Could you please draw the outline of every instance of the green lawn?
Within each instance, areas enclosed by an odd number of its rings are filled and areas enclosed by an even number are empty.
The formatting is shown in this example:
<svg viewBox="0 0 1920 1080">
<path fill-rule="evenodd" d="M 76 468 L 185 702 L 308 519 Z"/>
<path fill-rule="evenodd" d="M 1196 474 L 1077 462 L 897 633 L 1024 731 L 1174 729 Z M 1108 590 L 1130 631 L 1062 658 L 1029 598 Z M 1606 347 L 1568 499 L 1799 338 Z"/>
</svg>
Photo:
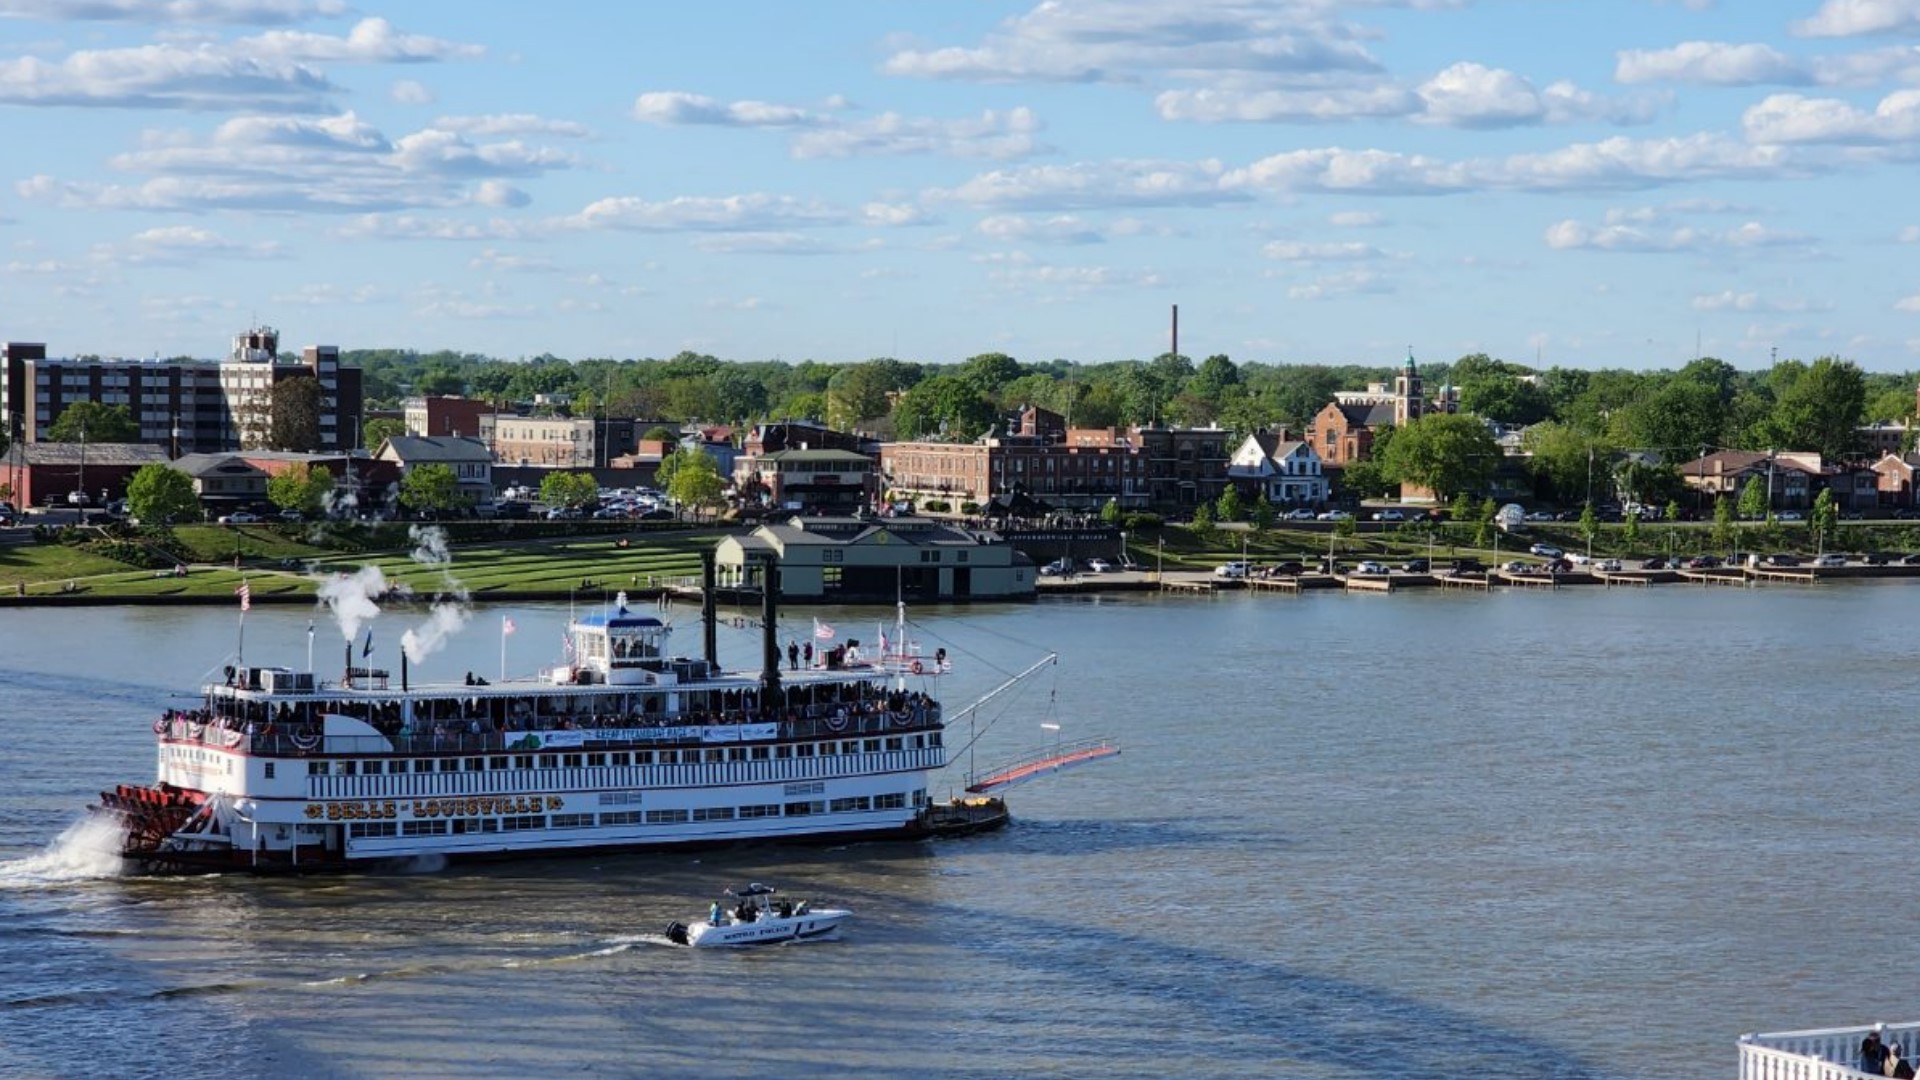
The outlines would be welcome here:
<svg viewBox="0 0 1920 1080">
<path fill-rule="evenodd" d="M 193 527 L 179 531 L 196 558 L 184 577 L 165 570 L 140 569 L 55 542 L 0 548 L 0 602 L 23 589 L 27 595 L 56 595 L 71 586 L 92 595 L 123 597 L 230 597 L 244 575 L 256 598 L 314 594 L 314 573 L 352 572 L 362 566 L 378 566 L 391 582 L 428 594 L 447 590 L 450 580 L 480 600 L 490 593 L 570 591 L 590 581 L 589 590 L 646 587 L 651 582 L 699 575 L 701 551 L 710 549 L 720 534 L 709 529 L 631 535 L 624 549 L 610 536 L 543 539 L 453 547 L 447 565 L 427 565 L 413 559 L 407 550 L 342 555 L 289 540 L 272 529 Z M 239 570 L 233 565 L 236 544 L 241 557 Z"/>
</svg>

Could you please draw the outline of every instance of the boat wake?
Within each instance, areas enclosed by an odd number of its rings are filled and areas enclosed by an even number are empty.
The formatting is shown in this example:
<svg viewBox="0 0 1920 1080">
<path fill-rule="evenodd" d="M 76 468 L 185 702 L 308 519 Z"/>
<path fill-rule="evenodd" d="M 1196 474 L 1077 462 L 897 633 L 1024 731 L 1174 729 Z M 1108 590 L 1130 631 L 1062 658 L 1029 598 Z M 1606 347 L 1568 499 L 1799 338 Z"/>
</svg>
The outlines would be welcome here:
<svg viewBox="0 0 1920 1080">
<path fill-rule="evenodd" d="M 26 889 L 50 887 L 77 881 L 121 877 L 126 867 L 120 853 L 126 838 L 120 825 L 102 816 L 90 814 L 73 823 L 40 853 L 16 860 L 0 862 L 0 889 Z"/>
</svg>

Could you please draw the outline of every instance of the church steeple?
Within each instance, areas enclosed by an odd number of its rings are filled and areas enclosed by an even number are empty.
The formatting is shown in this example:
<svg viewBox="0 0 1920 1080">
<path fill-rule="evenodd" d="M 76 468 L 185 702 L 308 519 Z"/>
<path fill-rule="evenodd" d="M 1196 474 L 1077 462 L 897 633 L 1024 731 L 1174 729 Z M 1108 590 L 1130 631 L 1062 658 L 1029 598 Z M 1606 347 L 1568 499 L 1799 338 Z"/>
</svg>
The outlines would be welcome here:
<svg viewBox="0 0 1920 1080">
<path fill-rule="evenodd" d="M 1418 373 L 1412 347 L 1409 346 L 1406 362 L 1400 374 L 1396 377 L 1394 409 L 1396 426 L 1403 426 L 1423 415 L 1425 411 L 1425 404 L 1422 379 Z"/>
</svg>

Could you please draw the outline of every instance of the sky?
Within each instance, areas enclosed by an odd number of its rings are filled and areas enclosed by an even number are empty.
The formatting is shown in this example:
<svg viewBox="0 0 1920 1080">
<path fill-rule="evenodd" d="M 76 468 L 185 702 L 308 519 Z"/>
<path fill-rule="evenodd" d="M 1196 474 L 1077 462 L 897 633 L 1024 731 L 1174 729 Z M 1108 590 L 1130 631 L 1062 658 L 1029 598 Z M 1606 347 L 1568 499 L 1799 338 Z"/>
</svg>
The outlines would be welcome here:
<svg viewBox="0 0 1920 1080">
<path fill-rule="evenodd" d="M 1779 359 L 1840 355 L 1873 372 L 1920 368 L 1920 0 L 1049 0 L 1045 2 L 601 4 L 437 0 L 373 7 L 346 0 L 0 0 L 0 340 L 45 342 L 52 356 L 223 356 L 233 334 L 258 323 L 280 328 L 283 347 L 456 349 L 500 357 L 666 357 L 687 349 L 733 360 L 954 362 L 984 351 L 1095 364 L 1164 353 L 1178 304 L 1181 353 L 1247 362 L 1392 364 L 1478 352 L 1538 366 L 1669 368 L 1708 354 L 1752 370 Z"/>
</svg>

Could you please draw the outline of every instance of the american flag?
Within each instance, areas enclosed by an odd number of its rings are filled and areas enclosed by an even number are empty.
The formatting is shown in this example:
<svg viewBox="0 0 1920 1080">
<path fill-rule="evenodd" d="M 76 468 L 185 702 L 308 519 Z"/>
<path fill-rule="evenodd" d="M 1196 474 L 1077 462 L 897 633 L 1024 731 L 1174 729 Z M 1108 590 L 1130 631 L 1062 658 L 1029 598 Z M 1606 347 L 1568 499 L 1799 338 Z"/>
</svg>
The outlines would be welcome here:
<svg viewBox="0 0 1920 1080">
<path fill-rule="evenodd" d="M 235 591 L 239 598 L 240 608 L 243 613 L 251 609 L 251 597 L 250 584 L 244 580 L 238 586 Z"/>
<path fill-rule="evenodd" d="M 516 625 L 510 617 L 503 617 L 502 630 L 503 636 L 510 635 L 516 631 Z"/>
<path fill-rule="evenodd" d="M 835 630 L 830 624 L 826 624 L 815 618 L 813 636 L 819 640 L 832 640 L 835 636 Z"/>
</svg>

